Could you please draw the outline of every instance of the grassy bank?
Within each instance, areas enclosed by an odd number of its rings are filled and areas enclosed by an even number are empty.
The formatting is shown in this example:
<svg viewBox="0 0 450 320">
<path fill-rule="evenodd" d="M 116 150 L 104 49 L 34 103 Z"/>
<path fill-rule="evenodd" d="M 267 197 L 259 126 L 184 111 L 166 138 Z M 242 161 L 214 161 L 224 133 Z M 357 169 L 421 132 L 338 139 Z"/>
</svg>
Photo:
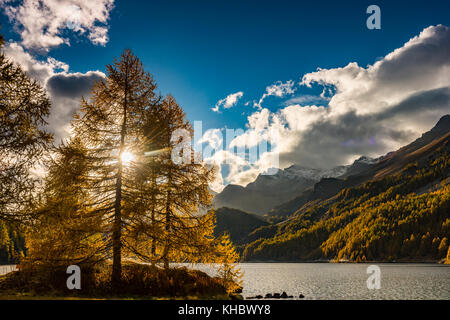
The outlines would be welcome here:
<svg viewBox="0 0 450 320">
<path fill-rule="evenodd" d="M 84 299 L 143 299 L 147 300 L 162 299 L 225 299 L 240 298 L 235 295 L 230 296 L 227 283 L 217 277 L 211 277 L 202 271 L 186 269 L 186 267 L 165 269 L 154 266 L 132 263 L 128 263 L 123 266 L 123 277 L 120 289 L 113 289 L 110 284 L 111 266 L 107 264 L 92 266 L 81 266 L 81 290 L 68 290 L 66 283 L 69 276 L 66 272 L 66 268 L 62 267 L 25 266 L 16 271 L 0 276 L 0 299 L 31 299 L 35 300 Z"/>
</svg>

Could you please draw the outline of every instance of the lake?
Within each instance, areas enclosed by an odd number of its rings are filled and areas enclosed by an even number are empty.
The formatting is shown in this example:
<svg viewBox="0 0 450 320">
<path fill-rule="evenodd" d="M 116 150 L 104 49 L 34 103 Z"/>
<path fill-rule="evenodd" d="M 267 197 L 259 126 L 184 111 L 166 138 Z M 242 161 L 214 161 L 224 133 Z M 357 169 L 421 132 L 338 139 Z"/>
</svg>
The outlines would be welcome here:
<svg viewBox="0 0 450 320">
<path fill-rule="evenodd" d="M 241 268 L 245 273 L 243 279 L 243 297 L 260 295 L 264 296 L 267 293 L 284 292 L 297 298 L 303 293 L 306 299 L 389 299 L 450 299 L 450 265 L 434 264 L 408 264 L 392 263 L 386 264 L 380 263 L 376 265 L 380 268 L 381 274 L 380 289 L 367 289 L 367 280 L 371 274 L 366 274 L 369 264 L 301 263 L 241 263 Z M 208 271 L 206 267 L 196 267 L 196 268 Z"/>
<path fill-rule="evenodd" d="M 240 263 L 241 270 L 245 272 L 243 279 L 243 297 L 249 297 L 259 295 L 263 296 L 267 293 L 282 293 L 283 291 L 297 299 L 301 293 L 308 299 L 411 299 L 450 299 L 450 265 L 432 264 L 375 264 L 380 268 L 381 274 L 380 289 L 368 290 L 367 285 L 367 280 L 370 275 L 366 273 L 369 264 L 302 263 Z M 206 265 L 193 265 L 187 267 L 203 270 L 211 275 L 215 275 L 214 269 Z M 10 266 L 0 266 L 0 274 L 12 271 Z"/>
<path fill-rule="evenodd" d="M 15 265 L 0 265 L 0 276 L 13 271 L 17 270 Z"/>
</svg>

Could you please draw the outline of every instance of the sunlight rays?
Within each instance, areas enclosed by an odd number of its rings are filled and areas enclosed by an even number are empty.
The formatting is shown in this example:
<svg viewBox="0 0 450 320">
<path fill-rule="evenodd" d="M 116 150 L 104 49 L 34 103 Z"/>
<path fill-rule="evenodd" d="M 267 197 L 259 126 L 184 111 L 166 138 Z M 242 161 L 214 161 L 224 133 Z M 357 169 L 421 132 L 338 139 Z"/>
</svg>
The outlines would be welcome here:
<svg viewBox="0 0 450 320">
<path fill-rule="evenodd" d="M 130 152 L 128 151 L 124 151 L 121 155 L 121 160 L 123 164 L 128 165 L 135 160 L 135 156 Z"/>
</svg>

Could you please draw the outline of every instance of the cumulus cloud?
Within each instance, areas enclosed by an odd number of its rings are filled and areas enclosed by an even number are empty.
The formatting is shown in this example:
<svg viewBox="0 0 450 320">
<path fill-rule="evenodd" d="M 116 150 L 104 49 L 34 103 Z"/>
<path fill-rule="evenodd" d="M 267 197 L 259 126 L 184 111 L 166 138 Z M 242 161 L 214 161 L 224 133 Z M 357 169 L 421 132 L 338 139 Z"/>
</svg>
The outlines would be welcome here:
<svg viewBox="0 0 450 320">
<path fill-rule="evenodd" d="M 294 93 L 294 82 L 276 83 L 274 87 L 267 88 L 259 103 L 254 104 L 260 109 L 248 117 L 248 130 L 234 139 L 232 144 L 236 146 L 254 145 L 267 139 L 274 149 L 262 154 L 256 162 L 243 165 L 234 165 L 234 174 L 224 178 L 225 182 L 246 185 L 273 163 L 264 161 L 278 154 L 280 169 L 293 164 L 316 168 L 327 168 L 349 163 L 362 155 L 379 156 L 409 143 L 431 128 L 444 114 L 448 114 L 450 109 L 450 28 L 442 25 L 429 27 L 400 47 L 367 67 L 361 67 L 355 61 L 341 68 L 321 69 L 304 75 L 299 84 L 306 89 L 314 84 L 323 86 L 322 98 L 329 101 L 326 106 L 304 104 L 311 101 L 293 98 L 284 107 L 273 113 L 260 105 L 268 95 L 283 96 Z M 273 142 L 270 137 L 277 137 Z M 269 136 L 270 132 L 277 133 Z"/>
<path fill-rule="evenodd" d="M 381 112 L 402 101 L 416 92 L 448 86 L 450 81 L 450 54 L 450 32 L 448 27 L 441 25 L 426 28 L 417 36 L 413 38 L 400 48 L 395 50 L 382 59 L 364 69 L 354 62 L 342 68 L 328 69 L 320 69 L 316 72 L 305 74 L 301 83 L 309 87 L 312 83 L 335 86 L 336 92 L 330 101 L 329 105 L 331 113 L 344 113 L 352 110 L 359 114 L 364 114 Z"/>
<path fill-rule="evenodd" d="M 253 147 L 257 145 L 262 141 L 268 139 L 267 135 L 267 131 L 271 117 L 270 111 L 265 108 L 254 113 L 247 118 L 248 122 L 246 131 L 239 135 L 230 142 L 230 147 Z"/>
<path fill-rule="evenodd" d="M 52 103 L 51 113 L 49 119 L 50 130 L 54 132 L 56 140 L 68 137 L 69 133 L 69 123 L 73 114 L 78 109 L 82 95 L 88 99 L 94 82 L 102 79 L 106 76 L 100 71 L 91 71 L 84 73 L 70 73 L 68 64 L 49 56 L 45 58 L 35 54 L 45 52 L 54 47 L 64 44 L 70 45 L 69 39 L 64 37 L 63 33 L 68 30 L 85 35 L 95 45 L 105 45 L 108 40 L 108 29 L 107 22 L 115 0 L 101 0 L 97 1 L 83 0 L 26 0 L 20 1 L 0 0 L 0 5 L 13 24 L 16 32 L 20 33 L 21 39 L 20 43 L 12 42 L 6 43 L 2 50 L 10 59 L 19 64 L 30 77 L 37 80 L 48 90 Z"/>
<path fill-rule="evenodd" d="M 108 41 L 109 39 L 107 34 L 108 30 L 109 29 L 105 27 L 95 26 L 97 27 L 93 27 L 88 37 L 91 41 L 92 43 L 96 45 L 100 45 L 104 46 Z"/>
<path fill-rule="evenodd" d="M 46 88 L 49 93 L 52 104 L 51 112 L 48 120 L 49 124 L 49 128 L 55 135 L 56 141 L 66 138 L 70 135 L 69 128 L 69 123 L 72 118 L 74 112 L 79 108 L 81 97 L 89 98 L 91 89 L 95 81 L 105 78 L 105 73 L 98 71 L 91 71 L 84 73 L 70 73 L 68 65 L 49 56 L 45 61 L 38 60 L 24 49 L 20 44 L 10 42 L 5 45 L 3 51 L 8 58 L 20 65 L 25 72 L 32 78 L 38 81 Z"/>
<path fill-rule="evenodd" d="M 275 144 L 279 142 L 276 137 L 277 131 L 269 125 L 274 123 L 273 117 L 268 109 L 262 109 L 249 117 L 248 125 L 246 130 L 240 129 L 208 129 L 198 141 L 197 147 L 202 146 L 201 152 L 203 160 L 208 163 L 220 168 L 226 168 L 210 186 L 214 191 L 219 192 L 224 188 L 225 184 L 230 183 L 245 185 L 251 182 L 261 173 L 266 173 L 269 169 L 278 168 L 278 153 L 274 152 Z"/>
<path fill-rule="evenodd" d="M 34 79 L 38 80 L 44 86 L 47 80 L 47 79 L 55 73 L 55 70 L 61 70 L 67 72 L 69 68 L 67 64 L 50 57 L 43 61 L 38 60 L 29 53 L 25 51 L 23 47 L 19 43 L 10 42 L 5 45 L 2 49 L 5 55 L 20 65 L 27 74 Z"/>
<path fill-rule="evenodd" d="M 54 75 L 47 80 L 47 88 L 52 96 L 62 96 L 68 98 L 74 98 L 78 99 L 83 96 L 86 96 L 90 94 L 91 89 L 96 81 L 104 79 L 105 75 L 99 71 L 90 71 L 86 73 L 58 73 Z"/>
<path fill-rule="evenodd" d="M 203 135 L 196 143 L 199 144 L 195 147 L 201 148 L 201 154 L 202 158 L 209 158 L 217 151 L 223 149 L 223 137 L 221 129 L 208 129 Z"/>
<path fill-rule="evenodd" d="M 47 79 L 46 86 L 52 101 L 52 108 L 50 117 L 48 122 L 57 139 L 62 139 L 68 137 L 70 133 L 70 125 L 69 125 L 74 113 L 79 109 L 81 97 L 89 98 L 91 95 L 91 89 L 96 81 L 100 81 L 105 78 L 105 73 L 98 71 L 90 71 L 85 73 L 57 73 Z"/>
<path fill-rule="evenodd" d="M 227 182 L 235 183 L 233 179 L 239 177 L 237 176 L 241 174 L 245 174 L 248 170 L 244 170 L 245 167 L 248 167 L 248 162 L 242 157 L 228 150 L 218 150 L 208 157 L 203 158 L 205 162 L 218 168 L 222 168 L 222 166 L 226 165 L 228 170 Z M 210 184 L 210 188 L 217 192 L 221 192 L 225 185 L 222 175 L 219 171 L 215 180 Z"/>
<path fill-rule="evenodd" d="M 242 97 L 244 93 L 241 91 L 231 94 L 230 94 L 225 98 L 220 100 L 216 103 L 215 107 L 211 109 L 211 110 L 215 112 L 219 112 L 220 107 L 225 108 L 223 109 L 228 109 L 236 105 L 239 99 L 242 98 Z"/>
<path fill-rule="evenodd" d="M 105 45 L 108 40 L 107 33 L 108 29 L 107 24 L 110 13 L 114 5 L 114 0 L 24 0 L 20 2 L 8 0 L 0 0 L 0 4 L 20 35 L 22 46 L 29 49 L 34 49 L 47 51 L 51 48 L 70 43 L 69 39 L 63 36 L 62 32 L 66 30 L 71 30 L 79 34 L 86 34 L 93 44 Z"/>
<path fill-rule="evenodd" d="M 225 187 L 224 182 L 222 175 L 220 171 L 221 167 L 220 165 L 214 165 L 215 169 L 217 173 L 214 177 L 214 180 L 209 183 L 209 185 L 210 189 L 217 193 L 221 192 L 224 188 Z"/>
</svg>

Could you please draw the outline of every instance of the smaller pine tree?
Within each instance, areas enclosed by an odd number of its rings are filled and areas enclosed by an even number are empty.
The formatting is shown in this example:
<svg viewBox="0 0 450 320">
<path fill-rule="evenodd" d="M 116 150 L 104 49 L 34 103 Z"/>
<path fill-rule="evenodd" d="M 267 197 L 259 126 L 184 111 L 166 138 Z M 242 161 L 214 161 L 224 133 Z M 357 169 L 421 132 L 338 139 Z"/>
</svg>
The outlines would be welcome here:
<svg viewBox="0 0 450 320">
<path fill-rule="evenodd" d="M 228 234 L 225 234 L 217 239 L 217 245 L 216 249 L 219 256 L 216 262 L 219 263 L 218 275 L 222 280 L 223 285 L 227 288 L 227 292 L 231 293 L 236 292 L 242 288 L 242 283 L 243 271 L 239 268 L 237 264 L 240 259 L 239 254 L 235 250 L 234 246 L 232 243 Z"/>
</svg>

